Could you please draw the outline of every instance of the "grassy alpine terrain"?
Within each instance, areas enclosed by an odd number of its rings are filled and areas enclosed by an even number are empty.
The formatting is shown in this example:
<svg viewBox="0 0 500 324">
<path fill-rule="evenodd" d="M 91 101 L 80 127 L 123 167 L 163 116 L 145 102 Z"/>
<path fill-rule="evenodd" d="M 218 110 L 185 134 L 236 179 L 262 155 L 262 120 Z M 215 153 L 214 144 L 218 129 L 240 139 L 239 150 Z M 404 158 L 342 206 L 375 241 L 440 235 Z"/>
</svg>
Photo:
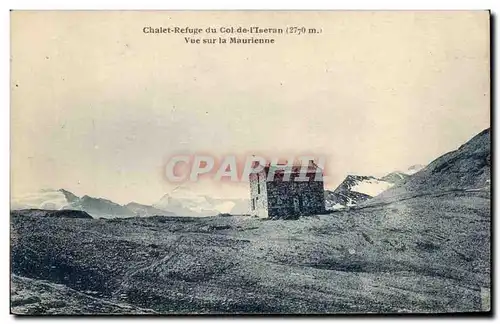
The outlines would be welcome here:
<svg viewBox="0 0 500 324">
<path fill-rule="evenodd" d="M 11 311 L 18 314 L 136 314 L 305 313 L 434 313 L 489 311 L 491 200 L 490 175 L 490 130 L 485 130 L 455 151 L 445 154 L 411 177 L 362 205 L 324 215 L 302 217 L 296 220 L 266 220 L 243 216 L 191 217 L 176 217 L 166 216 L 95 219 L 81 211 L 20 210 L 11 212 Z"/>
<path fill-rule="evenodd" d="M 42 218 L 28 215 L 12 216 L 12 271 L 17 276 L 12 286 L 13 294 L 23 286 L 16 282 L 31 279 L 61 285 L 95 299 L 108 306 L 95 308 L 94 312 L 118 313 L 123 305 L 159 313 L 255 313 L 428 312 L 481 311 L 481 287 L 489 287 L 490 201 L 488 192 L 451 192 L 442 194 L 417 197 L 399 202 L 295 220 L 267 221 L 246 217 L 218 217 L 196 218 L 166 217 L 115 219 Z M 81 304 L 67 305 L 67 298 L 60 303 L 44 303 L 36 299 L 21 300 L 12 305 L 15 313 L 79 313 Z"/>
</svg>

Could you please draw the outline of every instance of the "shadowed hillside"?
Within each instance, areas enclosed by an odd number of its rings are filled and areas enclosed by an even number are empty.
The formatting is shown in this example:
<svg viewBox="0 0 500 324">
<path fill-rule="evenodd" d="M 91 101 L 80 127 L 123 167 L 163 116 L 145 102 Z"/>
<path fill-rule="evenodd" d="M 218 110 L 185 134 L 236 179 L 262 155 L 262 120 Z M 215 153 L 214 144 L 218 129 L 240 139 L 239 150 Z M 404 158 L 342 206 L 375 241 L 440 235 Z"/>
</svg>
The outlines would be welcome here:
<svg viewBox="0 0 500 324">
<path fill-rule="evenodd" d="M 490 190 L 491 180 L 491 162 L 490 139 L 490 129 L 486 129 L 474 137 L 469 141 L 454 151 L 447 153 L 433 161 L 426 167 L 397 185 L 387 190 L 367 203 L 370 204 L 428 193 L 455 190 Z"/>
</svg>

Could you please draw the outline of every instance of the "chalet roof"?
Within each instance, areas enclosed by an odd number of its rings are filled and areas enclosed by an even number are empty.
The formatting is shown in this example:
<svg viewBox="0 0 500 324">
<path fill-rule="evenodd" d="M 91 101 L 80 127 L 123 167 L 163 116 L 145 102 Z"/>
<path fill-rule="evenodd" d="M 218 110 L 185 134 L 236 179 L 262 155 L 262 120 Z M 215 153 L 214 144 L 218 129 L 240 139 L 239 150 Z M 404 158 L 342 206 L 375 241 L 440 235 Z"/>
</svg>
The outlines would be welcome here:
<svg viewBox="0 0 500 324">
<path fill-rule="evenodd" d="M 285 164 L 281 165 L 272 165 L 268 163 L 264 168 L 265 175 L 269 174 L 269 171 L 274 171 L 276 175 L 277 174 L 282 173 L 289 173 L 298 174 L 303 171 L 303 169 L 302 171 L 303 165 L 299 163 L 294 163 L 294 164 L 290 166 Z M 306 170 L 305 168 L 306 173 L 314 173 L 322 171 L 321 167 L 320 167 L 315 163 L 312 160 L 307 166 Z"/>
</svg>

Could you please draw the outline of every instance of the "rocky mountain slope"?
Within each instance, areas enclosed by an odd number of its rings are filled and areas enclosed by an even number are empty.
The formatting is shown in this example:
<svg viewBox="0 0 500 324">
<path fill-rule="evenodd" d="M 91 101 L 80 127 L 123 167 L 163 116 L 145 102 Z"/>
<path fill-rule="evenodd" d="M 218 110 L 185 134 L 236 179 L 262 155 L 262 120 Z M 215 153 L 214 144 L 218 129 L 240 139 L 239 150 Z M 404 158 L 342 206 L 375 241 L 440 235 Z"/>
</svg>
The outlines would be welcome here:
<svg viewBox="0 0 500 324">
<path fill-rule="evenodd" d="M 404 181 L 384 192 L 380 196 L 373 200 L 373 203 L 390 199 L 399 199 L 417 194 L 455 190 L 490 190 L 491 182 L 491 161 L 490 138 L 490 129 L 486 129 L 458 148 L 457 150 L 447 153 L 433 161 L 426 167 L 413 175 Z"/>
<path fill-rule="evenodd" d="M 397 184 L 405 181 L 410 175 L 402 172 L 396 171 L 394 172 L 392 172 L 381 178 L 379 179 L 393 184 Z"/>
<path fill-rule="evenodd" d="M 404 173 L 408 175 L 412 175 L 418 172 L 424 168 L 425 168 L 425 165 L 419 164 L 414 165 L 410 166 L 407 170 L 402 173 Z"/>
</svg>

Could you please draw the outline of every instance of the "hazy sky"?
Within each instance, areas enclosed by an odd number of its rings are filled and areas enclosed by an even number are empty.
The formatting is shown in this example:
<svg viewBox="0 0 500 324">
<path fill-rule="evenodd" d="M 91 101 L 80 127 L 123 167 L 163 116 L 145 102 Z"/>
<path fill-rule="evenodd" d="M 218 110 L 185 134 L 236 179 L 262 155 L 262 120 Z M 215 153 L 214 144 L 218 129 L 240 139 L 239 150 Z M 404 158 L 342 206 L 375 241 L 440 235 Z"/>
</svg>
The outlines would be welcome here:
<svg viewBox="0 0 500 324">
<path fill-rule="evenodd" d="M 13 12 L 11 25 L 12 45 L 11 139 L 12 190 L 14 194 L 46 188 L 65 188 L 77 194 L 109 198 L 120 203 L 132 202 L 153 203 L 174 187 L 163 178 L 163 166 L 167 157 L 179 152 L 202 152 L 214 155 L 260 153 L 285 156 L 306 152 L 327 155 L 328 187 L 335 187 L 347 174 L 380 175 L 416 164 L 426 164 L 444 153 L 454 149 L 490 125 L 489 60 L 489 23 L 488 12 L 164 12 Z M 275 35 L 275 44 L 186 45 L 182 35 L 156 35 L 143 33 L 144 26 L 163 27 L 255 26 L 283 28 L 290 26 L 323 28 L 323 33 L 316 35 Z M 222 197 L 247 197 L 248 184 L 238 185 L 205 182 L 190 185 L 194 191 Z"/>
</svg>

